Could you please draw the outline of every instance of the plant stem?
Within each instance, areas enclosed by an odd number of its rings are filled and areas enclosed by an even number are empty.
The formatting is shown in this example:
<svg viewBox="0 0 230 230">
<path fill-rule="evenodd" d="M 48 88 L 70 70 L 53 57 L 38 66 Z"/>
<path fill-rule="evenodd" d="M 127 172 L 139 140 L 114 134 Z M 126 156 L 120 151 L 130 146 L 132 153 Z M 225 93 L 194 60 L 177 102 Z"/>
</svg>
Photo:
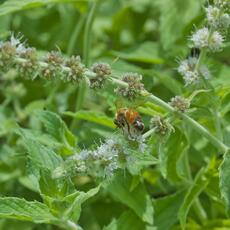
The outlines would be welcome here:
<svg viewBox="0 0 230 230">
<path fill-rule="evenodd" d="M 96 14 L 99 7 L 100 0 L 98 0 L 93 3 L 92 2 L 92 6 L 88 15 L 84 32 L 84 36 L 83 53 L 83 59 L 86 66 L 87 68 L 89 64 L 89 52 L 91 44 L 91 40 L 92 34 L 91 34 L 93 22 Z"/>
<path fill-rule="evenodd" d="M 177 111 L 170 105 L 161 99 L 154 95 L 146 91 L 143 91 L 142 94 L 144 96 L 149 100 L 163 108 L 170 113 L 172 113 L 180 115 L 180 117 L 196 131 L 207 139 L 218 149 L 223 152 L 227 152 L 230 148 L 226 145 L 216 137 L 213 135 L 205 128 L 196 121 L 184 113 L 182 113 Z M 111 77 L 109 79 L 113 84 L 125 87 L 129 86 L 128 85 L 127 83 L 118 79 Z M 94 73 L 88 69 L 85 72 L 85 77 L 88 77 L 95 76 L 95 73 Z M 22 63 L 27 61 L 26 59 L 20 58 L 15 58 L 15 61 L 20 62 Z M 48 65 L 47 63 L 43 62 L 40 61 L 38 64 L 43 67 L 47 67 Z M 70 68 L 63 66 L 62 69 L 67 72 L 72 70 Z"/>
<path fill-rule="evenodd" d="M 77 41 L 83 26 L 85 20 L 85 16 L 82 15 L 80 18 L 80 19 L 76 25 L 73 33 L 69 42 L 68 48 L 67 49 L 67 53 L 69 56 L 73 54 L 74 49 L 76 41 Z"/>
<path fill-rule="evenodd" d="M 88 15 L 84 32 L 84 36 L 83 53 L 83 60 L 86 67 L 90 66 L 89 65 L 89 49 L 90 51 L 92 33 L 91 32 L 94 19 L 99 6 L 100 1 L 98 0 L 92 4 L 90 11 Z M 81 109 L 84 102 L 87 89 L 87 84 L 86 80 L 83 80 L 80 84 L 78 88 L 77 100 L 76 101 L 75 112 L 80 110 Z M 72 121 L 71 127 L 75 126 L 75 120 Z"/>
<path fill-rule="evenodd" d="M 212 112 L 214 116 L 215 122 L 215 126 L 218 138 L 222 141 L 223 139 L 222 133 L 220 120 L 218 114 L 218 110 L 215 104 L 215 106 L 212 110 Z M 204 49 L 202 49 L 197 62 L 194 70 L 199 72 L 199 69 L 206 54 L 206 50 Z M 211 84 L 200 74 L 206 88 L 208 89 L 208 88 L 212 90 L 214 94 L 212 96 L 213 100 L 215 100 L 215 90 Z M 210 32 L 210 38 L 214 30 L 211 27 Z"/>
<path fill-rule="evenodd" d="M 145 139 L 152 135 L 155 131 L 155 128 L 153 128 L 149 130 L 142 135 L 143 138 Z"/>
<path fill-rule="evenodd" d="M 142 94 L 143 96 L 147 96 L 148 99 L 154 103 L 165 109 L 167 111 L 171 113 L 175 113 L 180 115 L 185 122 L 193 128 L 193 129 L 206 138 L 218 149 L 224 152 L 228 151 L 229 147 L 227 146 L 214 136 L 205 128 L 193 119 L 184 113 L 176 111 L 173 107 L 161 99 L 154 95 L 147 92 L 148 91 L 143 91 Z M 128 84 L 120 80 L 112 78 L 109 80 L 116 84 L 122 86 L 128 86 Z"/>
<path fill-rule="evenodd" d="M 73 230 L 82 230 L 82 228 L 74 223 L 73 221 L 68 220 L 66 223 L 68 228 L 66 229 Z"/>
<path fill-rule="evenodd" d="M 203 223 L 206 219 L 207 221 L 207 215 L 205 211 L 200 202 L 199 198 L 197 197 L 194 202 L 193 205 L 194 208 L 196 212 L 197 217 L 200 219 L 201 223 Z"/>
<path fill-rule="evenodd" d="M 184 113 L 179 112 L 177 111 L 171 106 L 170 105 L 159 98 L 153 95 L 151 95 L 147 97 L 155 103 L 162 107 L 166 110 L 171 113 L 178 113 L 187 124 L 200 134 L 206 138 L 215 146 L 220 150 L 224 152 L 225 152 L 230 148 L 227 146 L 223 143 L 217 138 L 211 134 L 208 130 L 201 125 L 190 117 Z"/>
<path fill-rule="evenodd" d="M 89 65 L 89 49 L 90 51 L 92 32 L 91 34 L 93 22 L 97 12 L 99 6 L 100 0 L 95 1 L 97 2 L 92 3 L 91 9 L 90 9 L 87 20 L 86 19 L 86 24 L 84 32 L 84 36 L 83 53 L 83 60 L 86 67 L 90 66 Z M 75 108 L 75 112 L 80 110 L 82 107 L 84 103 L 85 98 L 87 91 L 87 83 L 85 79 L 79 84 L 77 98 Z M 71 124 L 71 128 L 72 128 L 76 125 L 76 121 L 74 118 Z"/>
</svg>

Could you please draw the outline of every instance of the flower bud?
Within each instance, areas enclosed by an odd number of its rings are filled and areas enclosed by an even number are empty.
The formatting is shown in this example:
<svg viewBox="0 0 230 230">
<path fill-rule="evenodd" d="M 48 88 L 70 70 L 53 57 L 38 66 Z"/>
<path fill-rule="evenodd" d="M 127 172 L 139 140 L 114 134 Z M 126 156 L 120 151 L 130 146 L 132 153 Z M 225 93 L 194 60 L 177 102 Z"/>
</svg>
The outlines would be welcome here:
<svg viewBox="0 0 230 230">
<path fill-rule="evenodd" d="M 155 129 L 155 133 L 160 135 L 161 136 L 165 136 L 170 133 L 173 129 L 173 128 L 166 120 L 159 116 L 157 116 L 153 117 L 150 121 L 150 127 L 151 129 Z"/>
<path fill-rule="evenodd" d="M 197 70 L 196 67 L 198 60 L 196 57 L 188 57 L 190 58 L 181 61 L 179 66 L 177 70 L 182 75 L 185 82 L 185 86 L 192 84 L 195 84 L 200 82 L 200 75 L 202 75 L 205 79 L 209 79 L 211 75 L 209 69 L 204 65 L 199 66 L 199 67 Z"/>
<path fill-rule="evenodd" d="M 111 69 L 110 65 L 106 63 L 96 63 L 91 67 L 92 72 L 96 73 L 96 77 L 92 77 L 90 80 L 90 87 L 95 89 L 96 88 L 102 88 L 104 84 L 106 79 L 111 73 L 112 72 Z"/>
<path fill-rule="evenodd" d="M 20 57 L 24 59 L 24 62 L 18 62 L 16 65 L 17 70 L 21 76 L 25 77 L 28 79 L 34 79 L 38 73 L 39 66 L 38 63 L 37 55 L 36 50 L 35 48 L 25 48 L 24 50 L 20 52 Z"/>
<path fill-rule="evenodd" d="M 69 82 L 74 82 L 78 83 L 84 78 L 84 74 L 85 68 L 83 64 L 81 62 L 80 56 L 73 56 L 71 57 L 65 61 L 65 66 L 70 68 L 70 71 L 63 76 L 62 79 L 63 80 Z"/>
<path fill-rule="evenodd" d="M 63 61 L 63 59 L 60 53 L 55 51 L 52 51 L 47 54 L 45 61 L 48 65 L 47 67 L 43 67 L 41 71 L 43 77 L 48 80 L 52 80 L 57 78 L 57 77 L 61 75 L 62 69 L 61 69 Z"/>
<path fill-rule="evenodd" d="M 180 96 L 175 96 L 175 97 L 171 99 L 170 104 L 173 107 L 178 111 L 183 113 L 187 111 L 189 109 L 190 105 L 190 101 L 187 99 Z"/>
<path fill-rule="evenodd" d="M 2 42 L 0 45 L 0 69 L 4 71 L 7 71 L 12 67 L 14 63 L 14 59 L 16 55 L 16 47 L 9 42 Z"/>
<path fill-rule="evenodd" d="M 141 95 L 141 91 L 144 90 L 144 85 L 141 83 L 142 77 L 143 76 L 136 73 L 127 73 L 123 75 L 122 80 L 123 81 L 127 83 L 128 85 L 127 87 L 123 86 L 119 86 L 115 91 L 117 94 L 123 97 L 125 97 L 129 100 L 134 100 Z"/>
<path fill-rule="evenodd" d="M 223 43 L 224 39 L 222 35 L 217 31 L 215 31 L 212 33 L 210 33 L 209 29 L 205 27 L 203 28 L 198 30 L 191 36 L 191 40 L 193 43 L 194 47 L 202 49 L 203 48 L 208 48 L 210 51 L 215 52 L 221 50 Z"/>
</svg>

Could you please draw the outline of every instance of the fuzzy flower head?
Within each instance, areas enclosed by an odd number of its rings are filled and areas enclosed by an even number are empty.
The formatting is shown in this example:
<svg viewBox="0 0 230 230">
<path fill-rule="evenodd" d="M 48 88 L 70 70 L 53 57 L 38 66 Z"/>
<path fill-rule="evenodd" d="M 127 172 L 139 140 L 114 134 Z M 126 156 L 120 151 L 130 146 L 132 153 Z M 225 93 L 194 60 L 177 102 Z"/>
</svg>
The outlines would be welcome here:
<svg viewBox="0 0 230 230">
<path fill-rule="evenodd" d="M 21 44 L 21 42 L 19 38 L 14 37 L 14 35 L 12 35 L 10 39 L 10 42 L 12 46 L 16 47 Z"/>
<path fill-rule="evenodd" d="M 214 52 L 219 51 L 222 47 L 224 39 L 222 35 L 217 31 L 215 31 L 212 33 L 210 33 L 209 29 L 205 27 L 203 28 L 198 30 L 191 36 L 191 40 L 193 43 L 194 47 L 201 49 L 203 48 L 207 48 L 211 51 Z"/>
<path fill-rule="evenodd" d="M 189 109 L 190 105 L 190 101 L 187 99 L 180 96 L 175 96 L 175 97 L 171 99 L 170 104 L 173 107 L 178 111 L 183 113 L 187 111 Z"/>
<path fill-rule="evenodd" d="M 221 49 L 223 45 L 224 39 L 222 35 L 217 31 L 214 31 L 209 40 L 209 46 L 210 50 L 214 51 L 215 52 L 221 50 Z"/>
<path fill-rule="evenodd" d="M 220 17 L 219 21 L 220 27 L 221 27 L 225 29 L 227 29 L 230 25 L 230 15 L 226 13 L 225 13 Z"/>
<path fill-rule="evenodd" d="M 94 89 L 101 88 L 102 88 L 106 80 L 106 78 L 112 73 L 110 65 L 106 63 L 96 63 L 92 66 L 91 70 L 96 74 L 96 76 L 91 78 L 90 81 L 90 87 Z"/>
<path fill-rule="evenodd" d="M 0 45 L 0 67 L 5 71 L 9 70 L 11 66 L 15 65 L 14 64 L 14 60 L 17 55 L 17 50 L 19 45 L 21 44 L 19 39 L 16 38 L 12 35 L 10 39 L 10 41 L 5 42 L 1 42 Z"/>
<path fill-rule="evenodd" d="M 204 27 L 204 28 L 198 30 L 191 36 L 191 40 L 196 48 L 204 48 L 208 47 L 209 33 L 209 32 L 208 28 Z"/>
<path fill-rule="evenodd" d="M 69 82 L 78 83 L 84 78 L 84 76 L 85 66 L 82 64 L 80 56 L 73 56 L 66 60 L 64 66 L 68 67 L 71 70 L 67 72 L 63 75 L 62 80 Z"/>
<path fill-rule="evenodd" d="M 136 73 L 127 73 L 122 76 L 122 81 L 123 81 L 129 85 L 127 87 L 123 86 L 119 86 L 115 91 L 117 94 L 128 99 L 129 100 L 134 100 L 140 96 L 141 95 L 141 91 L 144 90 L 144 85 L 141 83 L 142 77 L 143 76 Z"/>
<path fill-rule="evenodd" d="M 130 159 L 138 164 L 141 154 L 145 154 L 146 146 L 144 138 L 141 135 L 138 140 L 133 141 L 129 141 L 125 140 L 120 136 L 115 137 L 111 137 L 107 139 L 102 143 L 94 150 L 89 150 L 85 149 L 68 158 L 64 163 L 53 171 L 53 178 L 59 178 L 67 176 L 80 175 L 86 175 L 97 178 L 103 178 L 110 179 L 118 169 L 129 169 L 130 165 Z"/>
<path fill-rule="evenodd" d="M 221 7 L 216 5 L 217 6 L 212 6 L 210 5 L 206 8 L 205 9 L 208 23 L 212 26 L 217 29 L 227 29 L 229 27 L 230 23 L 230 18 L 229 14 L 224 12 L 224 9 L 221 9 Z"/>
<path fill-rule="evenodd" d="M 185 82 L 185 85 L 188 85 L 196 83 L 199 81 L 199 75 L 197 70 L 195 70 L 195 67 L 197 62 L 197 58 L 193 57 L 188 57 L 190 58 L 181 61 L 179 66 L 177 70 L 182 75 Z"/>
<path fill-rule="evenodd" d="M 209 24 L 215 26 L 213 27 L 217 27 L 219 23 L 219 20 L 221 11 L 218 7 L 210 5 L 206 8 L 205 8 L 207 19 Z"/>
<path fill-rule="evenodd" d="M 230 4 L 229 0 L 214 0 L 214 4 L 218 7 L 222 9 L 226 9 L 229 8 Z"/>
<path fill-rule="evenodd" d="M 48 63 L 53 65 L 57 67 L 61 66 L 63 64 L 63 60 L 62 56 L 60 52 L 52 51 L 48 53 L 46 59 L 46 60 Z"/>
<path fill-rule="evenodd" d="M 37 53 L 35 48 L 26 48 L 24 47 L 20 52 L 19 57 L 23 58 L 25 60 L 22 62 L 16 63 L 16 67 L 19 74 L 28 79 L 34 79 L 38 75 L 38 71 L 39 67 L 38 64 Z"/>
<path fill-rule="evenodd" d="M 170 125 L 168 121 L 159 116 L 157 116 L 153 117 L 150 121 L 150 127 L 151 129 L 155 129 L 155 133 L 161 136 L 165 136 L 170 133 L 170 132 L 174 130 L 172 126 Z"/>
<path fill-rule="evenodd" d="M 99 177 L 106 177 L 111 176 L 114 172 L 114 171 L 120 167 L 119 164 L 119 158 L 120 148 L 118 143 L 113 139 L 108 138 L 104 143 L 103 143 L 94 150 L 83 150 L 79 153 L 72 157 L 72 161 L 76 162 L 75 172 L 80 173 L 84 171 L 81 169 L 85 169 L 85 173 L 92 176 Z"/>
<path fill-rule="evenodd" d="M 47 64 L 47 66 L 44 66 L 41 71 L 41 76 L 47 80 L 51 80 L 55 79 L 60 76 L 62 70 L 61 68 L 63 61 L 63 59 L 60 53 L 55 51 L 52 51 L 48 53 L 45 59 L 45 61 Z"/>
<path fill-rule="evenodd" d="M 196 70 L 196 66 L 198 59 L 197 57 L 190 57 L 186 59 L 181 61 L 180 62 L 179 66 L 177 69 L 178 72 L 182 75 L 186 86 L 193 84 L 196 84 L 200 82 L 200 79 L 201 75 L 206 79 L 210 79 L 211 75 L 209 70 L 206 65 L 202 65 L 197 69 Z"/>
</svg>

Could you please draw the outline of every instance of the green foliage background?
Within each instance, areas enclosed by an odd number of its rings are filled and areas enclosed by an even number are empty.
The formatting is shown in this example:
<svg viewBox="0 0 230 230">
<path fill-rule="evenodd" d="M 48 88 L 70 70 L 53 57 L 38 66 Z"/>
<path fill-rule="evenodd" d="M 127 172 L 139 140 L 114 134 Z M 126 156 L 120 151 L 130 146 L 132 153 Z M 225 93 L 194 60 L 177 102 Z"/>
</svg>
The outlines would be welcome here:
<svg viewBox="0 0 230 230">
<path fill-rule="evenodd" d="M 230 229 L 230 222 L 226 213 L 226 205 L 220 195 L 218 170 L 224 154 L 174 116 L 175 131 L 159 149 L 159 139 L 154 135 L 149 141 L 148 146 L 154 156 L 159 155 L 160 165 L 147 167 L 136 176 L 117 174 L 113 180 L 99 188 L 97 181 L 87 177 L 75 177 L 72 182 L 67 179 L 53 181 L 50 174 L 64 159 L 71 154 L 76 143 L 79 148 L 92 148 L 103 139 L 116 131 L 113 122 L 117 99 L 110 85 L 106 85 L 105 89 L 98 92 L 88 91 L 80 110 L 75 111 L 79 87 L 71 83 L 47 82 L 37 79 L 29 82 L 22 77 L 14 78 L 17 74 L 13 70 L 3 74 L 0 79 L 0 215 L 0 229 L 72 229 L 61 219 L 79 220 L 78 224 L 87 230 L 107 229 L 162 230 L 181 229 L 182 225 L 188 229 Z M 166 101 L 176 95 L 190 96 L 197 87 L 185 88 L 182 80 L 176 70 L 178 58 L 184 58 L 188 53 L 187 40 L 194 28 L 202 26 L 204 15 L 203 0 L 101 0 L 90 33 L 89 65 L 98 61 L 105 61 L 111 64 L 115 75 L 119 75 L 125 72 L 136 72 L 142 74 L 146 89 Z M 36 47 L 41 55 L 45 52 L 53 50 L 61 50 L 65 56 L 77 54 L 84 57 L 84 32 L 88 13 L 91 6 L 97 0 L 7 0 L 0 2 L 0 38 L 4 40 L 12 31 L 16 34 L 21 33 L 30 45 Z M 211 92 L 200 93 L 193 101 L 190 115 L 228 145 L 230 141 L 230 102 L 230 91 L 229 42 L 221 53 L 209 55 L 206 61 L 211 68 L 213 77 L 210 81 L 216 90 L 216 97 Z M 145 103 L 137 108 L 142 116 L 147 130 L 151 116 L 165 113 L 160 107 L 149 103 Z M 222 172 L 222 186 L 228 206 L 230 188 L 228 154 Z M 218 110 L 219 117 L 215 117 L 211 108 Z M 218 132 L 215 125 L 221 123 L 222 131 Z M 37 109 L 45 109 L 53 112 L 38 112 Z M 65 210 L 60 214 L 54 210 Z"/>
</svg>

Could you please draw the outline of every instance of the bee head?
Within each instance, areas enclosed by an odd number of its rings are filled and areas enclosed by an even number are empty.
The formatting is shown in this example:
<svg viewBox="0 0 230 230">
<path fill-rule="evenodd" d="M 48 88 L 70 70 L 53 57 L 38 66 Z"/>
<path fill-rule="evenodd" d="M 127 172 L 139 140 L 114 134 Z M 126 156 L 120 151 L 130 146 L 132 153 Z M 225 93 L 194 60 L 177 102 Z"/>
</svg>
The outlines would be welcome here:
<svg viewBox="0 0 230 230">
<path fill-rule="evenodd" d="M 136 120 L 133 125 L 138 131 L 142 132 L 144 129 L 144 123 L 142 121 L 138 120 Z"/>
</svg>

